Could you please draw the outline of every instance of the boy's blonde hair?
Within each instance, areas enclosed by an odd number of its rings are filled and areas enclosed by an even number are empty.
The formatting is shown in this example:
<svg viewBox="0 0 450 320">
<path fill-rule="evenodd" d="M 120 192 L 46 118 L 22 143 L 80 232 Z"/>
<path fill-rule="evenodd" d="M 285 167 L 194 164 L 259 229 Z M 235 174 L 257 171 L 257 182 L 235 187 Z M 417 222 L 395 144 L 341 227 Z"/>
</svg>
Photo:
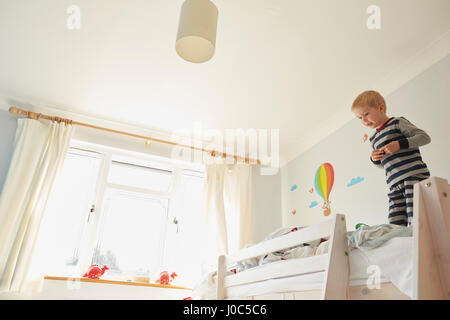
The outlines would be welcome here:
<svg viewBox="0 0 450 320">
<path fill-rule="evenodd" d="M 368 90 L 363 92 L 357 96 L 352 105 L 351 110 L 353 111 L 354 109 L 362 106 L 377 107 L 382 104 L 384 104 L 386 109 L 386 105 L 385 100 L 381 94 L 376 91 L 372 90 Z"/>
</svg>

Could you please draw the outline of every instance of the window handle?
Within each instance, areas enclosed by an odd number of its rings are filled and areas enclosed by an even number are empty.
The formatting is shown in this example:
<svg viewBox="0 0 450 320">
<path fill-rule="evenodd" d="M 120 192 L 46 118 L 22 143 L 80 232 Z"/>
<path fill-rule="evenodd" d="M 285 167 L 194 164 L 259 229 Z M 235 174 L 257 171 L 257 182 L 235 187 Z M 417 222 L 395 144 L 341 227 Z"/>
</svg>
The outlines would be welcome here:
<svg viewBox="0 0 450 320">
<path fill-rule="evenodd" d="M 179 225 L 178 221 L 176 217 L 174 217 L 173 222 L 172 220 L 173 224 L 176 224 L 176 233 L 178 234 L 179 229 Z"/>
<path fill-rule="evenodd" d="M 88 222 L 89 222 L 91 215 L 91 214 L 95 212 L 95 205 L 93 204 L 88 215 L 87 223 Z"/>
</svg>

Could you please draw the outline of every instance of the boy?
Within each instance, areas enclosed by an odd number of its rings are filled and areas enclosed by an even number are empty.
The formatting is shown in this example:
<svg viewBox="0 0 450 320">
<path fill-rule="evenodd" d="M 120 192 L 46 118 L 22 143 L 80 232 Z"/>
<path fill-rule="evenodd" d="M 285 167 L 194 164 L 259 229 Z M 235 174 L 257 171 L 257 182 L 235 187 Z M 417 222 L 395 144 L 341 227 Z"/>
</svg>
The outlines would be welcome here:
<svg viewBox="0 0 450 320">
<path fill-rule="evenodd" d="M 388 194 L 389 200 L 389 211 L 388 220 L 390 224 L 409 226 L 412 224 L 413 210 L 413 184 L 430 177 L 430 173 L 426 165 L 422 160 L 419 147 L 428 144 L 431 140 L 428 134 L 415 126 L 403 117 L 387 117 L 386 112 L 386 104 L 384 99 L 377 91 L 365 91 L 358 96 L 353 103 L 351 109 L 361 121 L 363 125 L 376 130 L 370 138 L 373 149 L 371 157 L 372 163 L 385 170 L 387 184 L 390 190 Z"/>
</svg>

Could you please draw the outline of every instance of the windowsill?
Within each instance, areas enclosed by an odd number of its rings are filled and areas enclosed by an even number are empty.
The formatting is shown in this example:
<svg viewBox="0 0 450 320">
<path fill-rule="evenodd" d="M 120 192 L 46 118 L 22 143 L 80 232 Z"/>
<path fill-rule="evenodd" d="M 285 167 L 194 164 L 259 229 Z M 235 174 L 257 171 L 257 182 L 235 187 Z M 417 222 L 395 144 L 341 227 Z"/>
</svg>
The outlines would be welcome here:
<svg viewBox="0 0 450 320">
<path fill-rule="evenodd" d="M 174 289 L 192 290 L 193 289 L 185 287 L 179 286 L 148 283 L 141 282 L 125 281 L 112 280 L 102 279 L 77 278 L 67 277 L 47 276 L 43 276 L 45 280 L 52 280 L 73 281 L 77 281 L 91 283 L 113 284 L 120 285 L 142 286 L 149 287 L 167 288 Z"/>
</svg>

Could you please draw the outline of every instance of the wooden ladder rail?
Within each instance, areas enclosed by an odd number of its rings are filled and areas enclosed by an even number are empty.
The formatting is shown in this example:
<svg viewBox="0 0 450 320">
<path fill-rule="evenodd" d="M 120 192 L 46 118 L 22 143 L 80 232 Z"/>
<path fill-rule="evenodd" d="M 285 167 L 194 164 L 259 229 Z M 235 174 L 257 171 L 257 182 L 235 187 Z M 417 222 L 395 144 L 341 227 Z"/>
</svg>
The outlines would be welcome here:
<svg viewBox="0 0 450 320">
<path fill-rule="evenodd" d="M 447 180 L 435 176 L 414 184 L 413 223 L 414 253 L 413 258 L 413 299 L 418 300 L 450 300 L 450 188 Z"/>
</svg>

